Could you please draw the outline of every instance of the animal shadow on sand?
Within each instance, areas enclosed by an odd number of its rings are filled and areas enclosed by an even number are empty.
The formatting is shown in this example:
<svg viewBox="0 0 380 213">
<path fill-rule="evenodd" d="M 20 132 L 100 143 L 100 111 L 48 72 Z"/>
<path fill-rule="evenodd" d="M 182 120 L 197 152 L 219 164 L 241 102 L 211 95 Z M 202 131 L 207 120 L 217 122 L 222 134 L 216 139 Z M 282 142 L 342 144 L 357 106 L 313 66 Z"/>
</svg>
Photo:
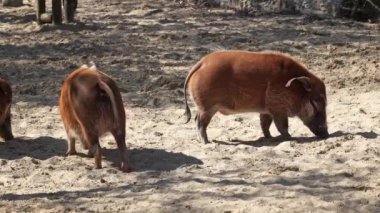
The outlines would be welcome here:
<svg viewBox="0 0 380 213">
<path fill-rule="evenodd" d="M 43 32 L 47 32 L 59 30 L 64 31 L 78 32 L 86 30 L 89 31 L 95 31 L 100 29 L 100 26 L 95 24 L 91 24 L 77 21 L 78 22 L 68 24 L 60 25 L 43 25 L 40 31 Z"/>
<path fill-rule="evenodd" d="M 66 152 L 67 146 L 65 140 L 46 136 L 42 136 L 37 138 L 30 138 L 24 137 L 16 138 L 10 141 L 4 142 L 0 142 L 0 159 L 4 159 L 11 160 L 19 159 L 26 156 L 37 159 L 41 160 L 45 160 L 54 156 L 61 155 Z"/>
<path fill-rule="evenodd" d="M 14 140 L 5 142 L 0 142 L 0 159 L 13 160 L 22 158 L 26 156 L 41 160 L 45 160 L 55 156 L 64 156 L 67 149 L 67 144 L 65 140 L 46 136 L 35 138 L 15 138 Z M 180 167 L 190 166 L 195 164 L 200 165 L 204 163 L 202 161 L 194 157 L 180 153 L 169 152 L 162 149 L 156 149 L 141 148 L 137 149 L 133 149 L 129 150 L 130 163 L 133 171 L 135 172 L 146 171 L 169 171 L 174 170 Z M 113 149 L 102 148 L 102 153 L 104 160 L 109 161 L 113 167 L 118 167 L 120 163 L 120 154 L 117 148 Z M 83 153 L 78 153 L 78 157 L 87 157 L 87 155 Z"/>
<path fill-rule="evenodd" d="M 229 142 L 214 140 L 212 141 L 214 142 L 223 145 L 231 145 L 235 146 L 240 145 L 247 145 L 256 147 L 271 146 L 276 146 L 283 142 L 290 141 L 295 141 L 298 143 L 310 143 L 324 140 L 328 140 L 327 139 L 323 139 L 316 137 L 298 137 L 284 138 L 280 136 L 276 137 L 270 138 L 266 138 L 262 137 L 256 140 L 252 141 L 233 140 Z M 329 135 L 329 138 L 346 137 L 357 135 L 361 136 L 367 139 L 376 139 L 378 136 L 378 134 L 372 131 L 368 132 L 358 132 L 352 133 L 340 131 L 337 131 Z"/>
<path fill-rule="evenodd" d="M 0 16 L 0 22 L 2 23 L 6 23 L 15 24 L 13 23 L 21 24 L 32 23 L 34 21 L 35 17 L 35 15 L 33 14 L 26 14 L 22 16 L 13 15 L 9 14 L 3 14 L 1 15 Z"/>
<path fill-rule="evenodd" d="M 138 148 L 140 149 L 132 149 L 128 150 L 132 172 L 153 171 L 159 171 L 157 172 L 175 170 L 175 169 L 192 165 L 202 165 L 203 163 L 200 159 L 181 153 L 170 152 L 162 149 Z M 112 149 L 107 149 L 103 148 L 102 150 L 105 160 L 112 162 L 111 166 L 117 167 L 120 163 L 120 154 L 118 148 Z"/>
</svg>

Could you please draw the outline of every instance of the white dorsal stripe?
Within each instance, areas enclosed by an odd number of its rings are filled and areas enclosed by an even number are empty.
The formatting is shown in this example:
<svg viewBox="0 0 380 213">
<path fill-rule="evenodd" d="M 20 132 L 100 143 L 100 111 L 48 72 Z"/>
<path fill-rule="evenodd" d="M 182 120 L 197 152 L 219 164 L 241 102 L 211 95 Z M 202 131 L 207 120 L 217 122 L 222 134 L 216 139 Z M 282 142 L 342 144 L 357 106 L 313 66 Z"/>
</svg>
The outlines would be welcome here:
<svg viewBox="0 0 380 213">
<path fill-rule="evenodd" d="M 88 68 L 87 64 L 83 64 L 80 68 Z"/>
</svg>

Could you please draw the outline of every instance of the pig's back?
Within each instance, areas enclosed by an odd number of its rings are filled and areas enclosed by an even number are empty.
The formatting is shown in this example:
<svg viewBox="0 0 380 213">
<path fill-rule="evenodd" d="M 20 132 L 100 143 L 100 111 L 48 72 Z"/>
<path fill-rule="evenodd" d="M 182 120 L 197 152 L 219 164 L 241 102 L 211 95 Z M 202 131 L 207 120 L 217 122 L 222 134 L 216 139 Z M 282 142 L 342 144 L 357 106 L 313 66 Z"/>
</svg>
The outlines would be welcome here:
<svg viewBox="0 0 380 213">
<path fill-rule="evenodd" d="M 239 51 L 222 51 L 212 53 L 204 57 L 200 67 L 193 76 L 190 82 L 190 90 L 196 102 L 206 103 L 206 105 L 219 105 L 222 113 L 227 114 L 250 111 L 254 111 L 263 112 L 265 104 L 265 94 L 268 83 L 272 77 L 281 71 L 281 61 L 277 59 L 276 55 L 271 55 L 259 53 Z"/>
</svg>

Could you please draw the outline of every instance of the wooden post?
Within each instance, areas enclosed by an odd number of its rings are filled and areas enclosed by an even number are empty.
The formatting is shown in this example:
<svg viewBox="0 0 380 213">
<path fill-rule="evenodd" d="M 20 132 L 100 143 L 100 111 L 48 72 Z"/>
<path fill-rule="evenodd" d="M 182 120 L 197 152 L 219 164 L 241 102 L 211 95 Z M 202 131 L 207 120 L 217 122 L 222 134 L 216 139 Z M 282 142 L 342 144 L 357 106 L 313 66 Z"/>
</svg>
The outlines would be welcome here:
<svg viewBox="0 0 380 213">
<path fill-rule="evenodd" d="M 76 5 L 73 5 L 77 3 L 73 1 L 75 0 L 64 0 L 64 6 L 65 20 L 67 23 L 74 22 L 74 17 L 75 9 Z"/>
<path fill-rule="evenodd" d="M 62 15 L 61 0 L 52 0 L 52 10 L 53 24 L 60 25 L 58 24 L 62 24 Z"/>
<path fill-rule="evenodd" d="M 37 22 L 38 24 L 42 24 L 41 18 L 41 14 L 45 13 L 46 11 L 46 7 L 45 0 L 36 0 L 36 12 Z"/>
</svg>

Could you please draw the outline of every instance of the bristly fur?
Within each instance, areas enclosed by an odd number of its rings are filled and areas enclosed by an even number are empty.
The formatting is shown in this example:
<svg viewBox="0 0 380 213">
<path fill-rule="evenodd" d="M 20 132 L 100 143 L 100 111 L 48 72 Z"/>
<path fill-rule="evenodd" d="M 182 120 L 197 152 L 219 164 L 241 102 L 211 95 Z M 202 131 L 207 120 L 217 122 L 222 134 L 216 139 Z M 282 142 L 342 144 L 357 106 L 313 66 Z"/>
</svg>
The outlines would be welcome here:
<svg viewBox="0 0 380 213">
<path fill-rule="evenodd" d="M 197 107 L 197 128 L 200 139 L 206 143 L 208 142 L 206 128 L 216 112 L 227 115 L 248 112 L 259 112 L 263 131 L 265 137 L 270 137 L 269 128 L 273 120 L 279 132 L 285 137 L 290 137 L 288 130 L 288 117 L 298 116 L 315 135 L 322 137 L 328 136 L 325 107 L 326 92 L 324 83 L 301 64 L 286 54 L 272 51 L 255 52 L 227 50 L 214 52 L 205 56 L 192 68 L 187 77 L 184 86 L 185 105 L 186 109 L 185 113 L 187 117 L 186 124 L 191 118 L 191 113 L 187 101 L 187 87 Z M 303 103 L 313 103 L 312 105 Z"/>
<path fill-rule="evenodd" d="M 185 114 L 187 118 L 185 123 L 188 123 L 191 119 L 191 111 L 188 105 L 187 98 L 187 89 L 188 83 L 193 74 L 200 68 L 202 61 L 201 59 L 190 71 L 187 77 L 186 78 L 183 91 L 184 89 L 185 106 Z"/>
<path fill-rule="evenodd" d="M 73 133 L 74 131 L 78 135 L 84 145 L 90 148 L 89 155 L 95 155 L 95 161 L 97 169 L 101 167 L 101 158 L 99 141 L 99 137 L 108 132 L 112 133 L 115 138 L 121 154 L 123 171 L 129 171 L 126 154 L 125 135 L 125 113 L 122 98 L 119 90 L 113 80 L 102 72 L 98 70 L 94 64 L 90 67 L 84 65 L 67 76 L 61 90 L 61 94 L 59 104 L 60 112 L 69 140 L 68 154 L 76 153 Z"/>
</svg>

